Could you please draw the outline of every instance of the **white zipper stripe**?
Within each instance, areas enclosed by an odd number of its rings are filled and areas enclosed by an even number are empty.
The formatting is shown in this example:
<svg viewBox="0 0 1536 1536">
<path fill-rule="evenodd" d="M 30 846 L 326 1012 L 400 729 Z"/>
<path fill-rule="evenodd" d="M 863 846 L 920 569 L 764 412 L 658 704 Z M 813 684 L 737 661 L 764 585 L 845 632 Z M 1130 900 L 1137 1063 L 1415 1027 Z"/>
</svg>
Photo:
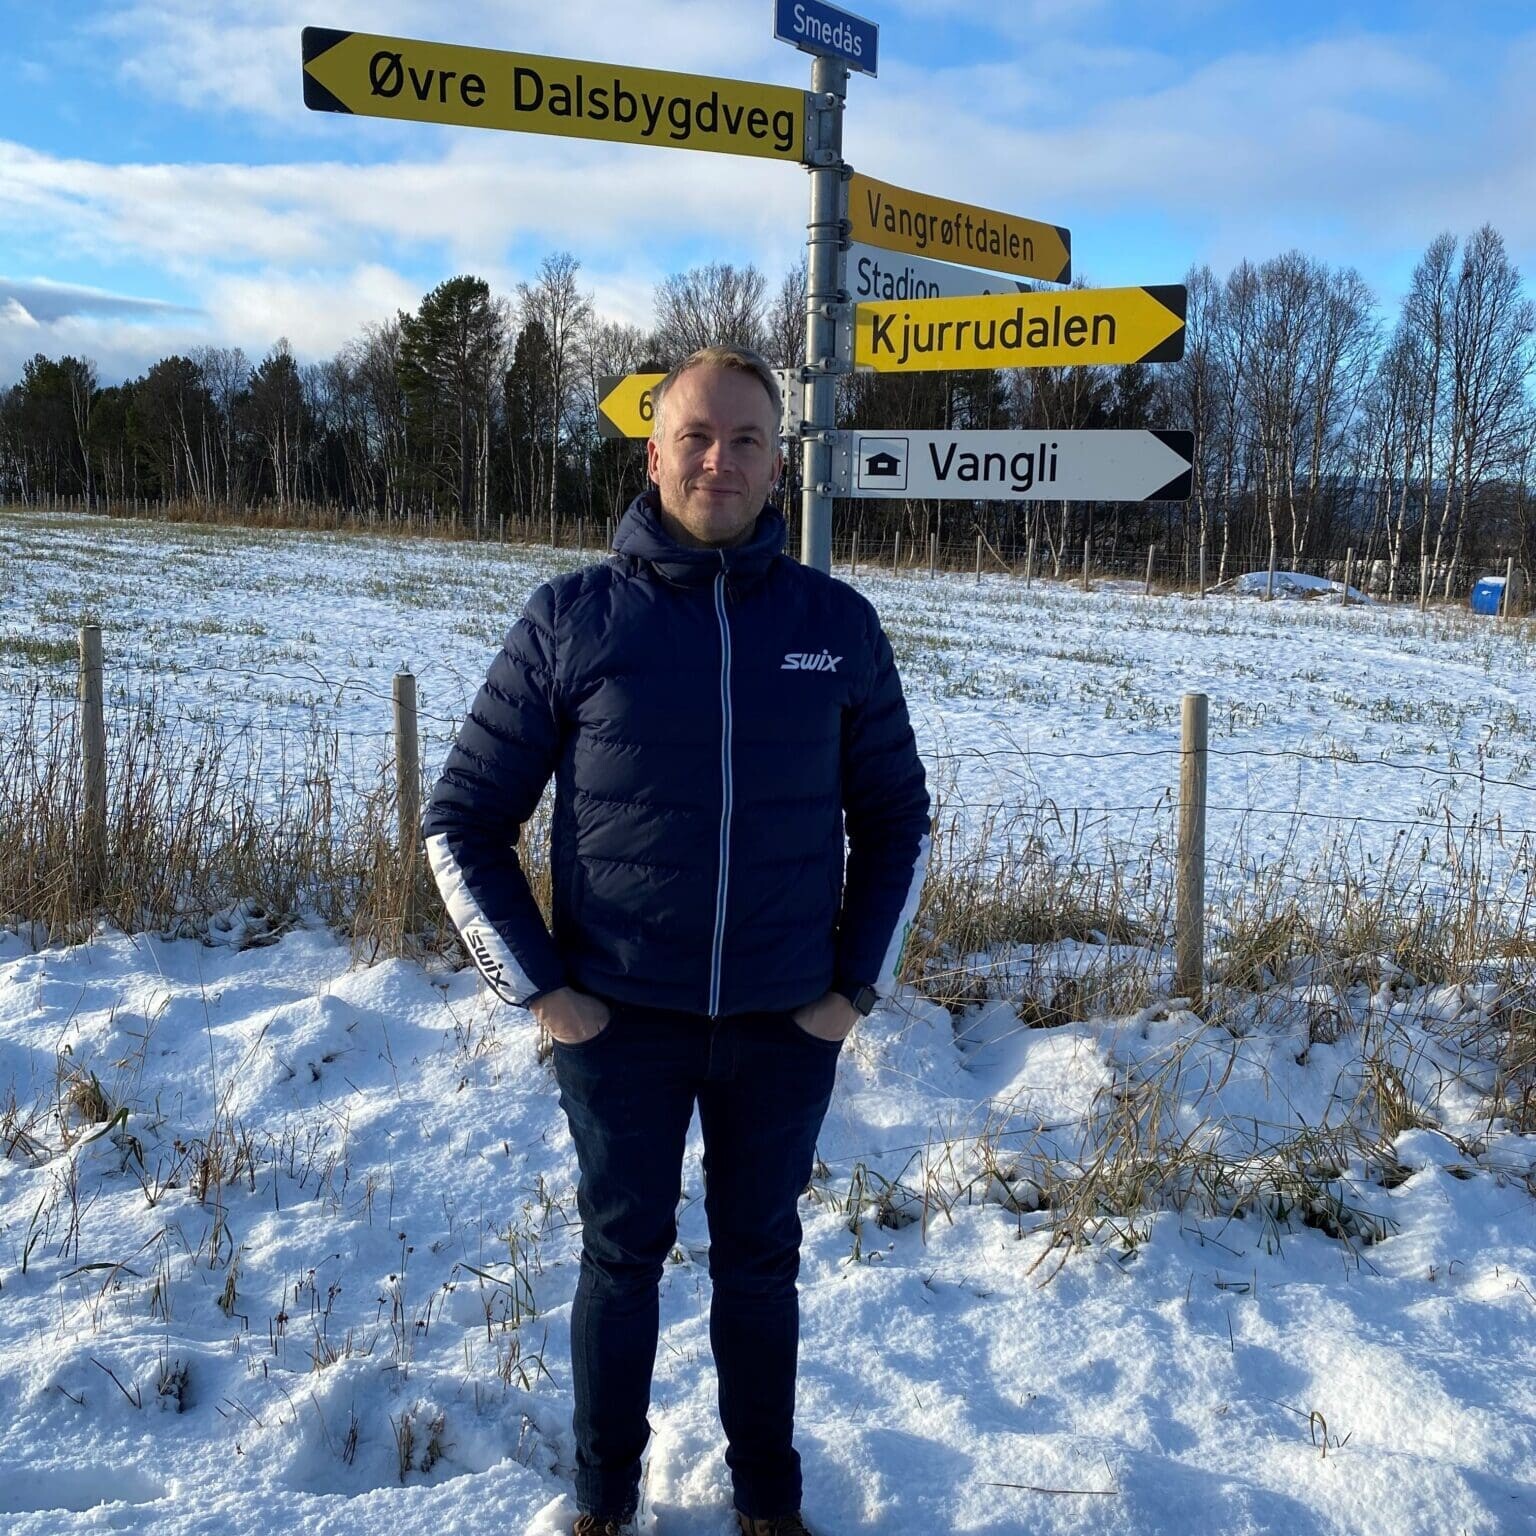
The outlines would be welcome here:
<svg viewBox="0 0 1536 1536">
<path fill-rule="evenodd" d="M 729 838 L 732 803 L 731 747 L 732 727 L 729 681 L 731 655 L 729 629 L 725 606 L 725 569 L 715 579 L 715 605 L 721 633 L 722 777 L 722 813 L 719 843 L 716 918 L 713 948 L 708 1011 L 713 1018 L 718 1012 L 728 884 Z"/>
</svg>

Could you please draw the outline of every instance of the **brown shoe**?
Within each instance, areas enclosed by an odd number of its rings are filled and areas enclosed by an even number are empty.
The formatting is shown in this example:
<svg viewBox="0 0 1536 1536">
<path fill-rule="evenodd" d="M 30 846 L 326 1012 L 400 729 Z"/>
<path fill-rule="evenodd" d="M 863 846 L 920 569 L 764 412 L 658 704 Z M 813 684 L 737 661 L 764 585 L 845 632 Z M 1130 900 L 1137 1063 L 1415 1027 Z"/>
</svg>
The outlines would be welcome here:
<svg viewBox="0 0 1536 1536">
<path fill-rule="evenodd" d="M 578 1516 L 572 1528 L 571 1536 L 634 1536 L 635 1526 L 629 1522 L 603 1518 L 587 1514 L 583 1514 Z"/>
<path fill-rule="evenodd" d="M 804 1522 L 800 1512 L 776 1517 L 754 1519 L 737 1511 L 737 1518 L 742 1536 L 812 1536 L 810 1529 Z"/>
</svg>

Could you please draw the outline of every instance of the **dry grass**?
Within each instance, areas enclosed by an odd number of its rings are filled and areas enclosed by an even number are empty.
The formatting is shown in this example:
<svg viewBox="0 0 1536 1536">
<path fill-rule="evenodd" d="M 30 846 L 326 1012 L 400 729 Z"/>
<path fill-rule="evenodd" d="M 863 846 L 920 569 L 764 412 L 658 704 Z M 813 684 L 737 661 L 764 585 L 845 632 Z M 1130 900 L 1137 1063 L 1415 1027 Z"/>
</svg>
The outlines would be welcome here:
<svg viewBox="0 0 1536 1536">
<path fill-rule="evenodd" d="M 108 733 L 108 809 L 102 858 L 92 859 L 77 809 L 84 801 L 75 712 L 35 694 L 20 701 L 16 727 L 0 747 L 0 923 L 24 928 L 37 943 L 83 941 L 102 920 L 122 931 L 206 936 L 216 918 L 238 908 L 243 944 L 267 942 L 309 917 L 350 936 L 364 958 L 451 947 L 451 932 L 420 847 L 414 840 L 402 851 L 397 834 L 396 787 L 386 764 L 362 788 L 344 782 L 340 734 L 317 724 L 310 731 L 298 763 L 287 760 L 273 773 L 228 729 L 210 722 L 192 739 L 163 729 L 156 701 L 146 696 L 115 715 Z"/>
<path fill-rule="evenodd" d="M 1123 1255 L 1134 1255 L 1157 1211 L 1174 1211 L 1202 1223 L 1258 1220 L 1264 1244 L 1277 1247 L 1287 1232 L 1309 1226 L 1357 1251 L 1386 1237 L 1391 1225 L 1372 1194 L 1409 1176 L 1391 1150 L 1396 1136 L 1420 1126 L 1445 1130 L 1434 1094 L 1404 1066 L 1405 1028 L 1370 1010 L 1392 999 L 1417 1028 L 1438 1033 L 1469 1059 L 1498 1065 L 1485 1113 L 1515 1131 L 1536 1132 L 1536 953 L 1526 855 L 1516 858 L 1500 883 L 1489 874 L 1489 835 L 1447 823 L 1437 848 L 1401 840 L 1374 865 L 1346 836 L 1307 867 L 1283 856 L 1216 882 L 1208 917 L 1209 988 L 1203 1013 L 1166 1058 L 1132 1065 L 1111 1061 L 1112 1079 L 1081 1122 L 1051 1127 L 990 1118 L 979 1132 L 941 1136 L 893 1182 L 860 1165 L 849 1184 L 820 1179 L 817 1198 L 846 1213 L 858 1258 L 864 1220 L 890 1226 L 948 1218 L 957 1204 L 996 1203 L 1048 1240 L 1036 1263 L 1052 1274 L 1070 1253 L 1108 1237 Z M 1172 933 L 1165 840 L 1153 829 L 1145 858 L 1123 858 L 1065 835 L 1048 805 L 970 818 L 954 805 L 941 809 L 928 879 L 903 978 L 960 1019 L 983 1003 L 1005 1001 L 1028 1028 L 1127 1016 L 1170 997 Z M 1261 1029 L 1301 1038 L 1298 1065 L 1314 1046 L 1344 1043 L 1358 1055 L 1358 1087 L 1321 1125 L 1229 1121 L 1209 1092 L 1223 1073 L 1209 1059 L 1210 1024 L 1242 1036 Z M 1477 1158 L 1480 1134 L 1467 1143 L 1469 1161 Z"/>
<path fill-rule="evenodd" d="M 54 510 L 126 521 L 208 528 L 228 528 L 364 534 L 371 538 L 396 536 L 458 542 L 504 539 L 509 543 L 549 546 L 550 528 L 548 516 L 527 518 L 492 516 L 481 522 L 417 511 L 388 517 L 335 504 L 303 501 L 238 503 L 183 498 L 162 502 L 113 502 L 87 511 L 82 499 L 66 499 Z M 557 519 L 554 543 L 559 547 L 593 546 L 604 528 L 604 519 Z M 48 509 L 38 507 L 12 507 L 25 513 Z"/>
<path fill-rule="evenodd" d="M 903 978 L 954 1014 L 991 999 L 1009 999 L 1025 1022 L 1044 1025 L 1140 1005 L 1149 984 L 1144 965 L 1122 963 L 1117 951 L 1123 947 L 1142 953 L 1146 938 L 1166 926 L 1166 899 L 1147 895 L 1150 854 L 1140 859 L 1099 858 L 1083 835 L 1065 826 L 1052 805 L 987 811 L 975 818 L 940 801 L 936 806 L 928 876 L 904 961 Z M 1066 982 L 1041 974 L 1013 951 L 1051 945 L 1065 940 L 1105 947 L 1105 961 Z"/>
</svg>

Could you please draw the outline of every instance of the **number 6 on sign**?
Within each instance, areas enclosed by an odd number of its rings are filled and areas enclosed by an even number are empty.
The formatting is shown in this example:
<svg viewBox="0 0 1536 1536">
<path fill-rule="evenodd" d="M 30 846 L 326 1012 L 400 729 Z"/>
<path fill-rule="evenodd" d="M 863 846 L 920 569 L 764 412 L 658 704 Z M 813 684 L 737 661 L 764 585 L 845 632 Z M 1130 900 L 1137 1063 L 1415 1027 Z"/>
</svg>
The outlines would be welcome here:
<svg viewBox="0 0 1536 1536">
<path fill-rule="evenodd" d="M 653 417 L 652 389 L 666 376 L 663 372 L 599 377 L 597 393 L 597 423 L 599 434 L 606 438 L 644 438 L 650 436 Z"/>
<path fill-rule="evenodd" d="M 599 435 L 605 438 L 644 439 L 651 435 L 654 413 L 653 389 L 667 376 L 659 371 L 599 376 L 597 383 L 597 426 Z M 780 393 L 782 409 L 780 435 L 786 438 L 798 437 L 803 411 L 803 386 L 797 369 L 773 369 Z"/>
</svg>

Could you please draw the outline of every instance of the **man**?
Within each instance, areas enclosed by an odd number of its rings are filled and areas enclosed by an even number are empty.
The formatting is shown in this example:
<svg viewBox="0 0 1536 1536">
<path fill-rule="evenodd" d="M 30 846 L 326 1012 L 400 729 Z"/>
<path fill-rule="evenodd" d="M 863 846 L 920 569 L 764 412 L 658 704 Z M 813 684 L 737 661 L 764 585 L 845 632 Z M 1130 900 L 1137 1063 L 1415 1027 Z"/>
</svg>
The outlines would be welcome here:
<svg viewBox="0 0 1536 1536">
<path fill-rule="evenodd" d="M 484 977 L 503 999 L 528 1008 L 553 1039 L 554 1070 L 579 1161 L 583 1251 L 571 1322 L 579 1536 L 621 1536 L 635 1515 L 658 1328 L 660 1273 L 673 1244 L 685 1138 L 696 1102 L 702 1126 L 712 1294 L 710 1328 L 737 1518 L 746 1536 L 806 1536 L 792 1427 L 798 1332 L 799 1214 L 843 1038 L 893 983 L 927 863 L 928 797 L 892 655 L 872 605 L 848 587 L 783 556 L 784 522 L 766 499 L 780 472 L 778 387 L 762 359 L 740 349 L 709 348 L 686 359 L 655 389 L 648 488 L 621 519 L 610 561 L 553 579 L 534 594 L 475 698 L 423 819 L 431 863 L 449 912 Z M 517 836 L 552 774 L 556 785 L 551 850 L 553 933 L 545 927 L 515 855 Z"/>
</svg>

